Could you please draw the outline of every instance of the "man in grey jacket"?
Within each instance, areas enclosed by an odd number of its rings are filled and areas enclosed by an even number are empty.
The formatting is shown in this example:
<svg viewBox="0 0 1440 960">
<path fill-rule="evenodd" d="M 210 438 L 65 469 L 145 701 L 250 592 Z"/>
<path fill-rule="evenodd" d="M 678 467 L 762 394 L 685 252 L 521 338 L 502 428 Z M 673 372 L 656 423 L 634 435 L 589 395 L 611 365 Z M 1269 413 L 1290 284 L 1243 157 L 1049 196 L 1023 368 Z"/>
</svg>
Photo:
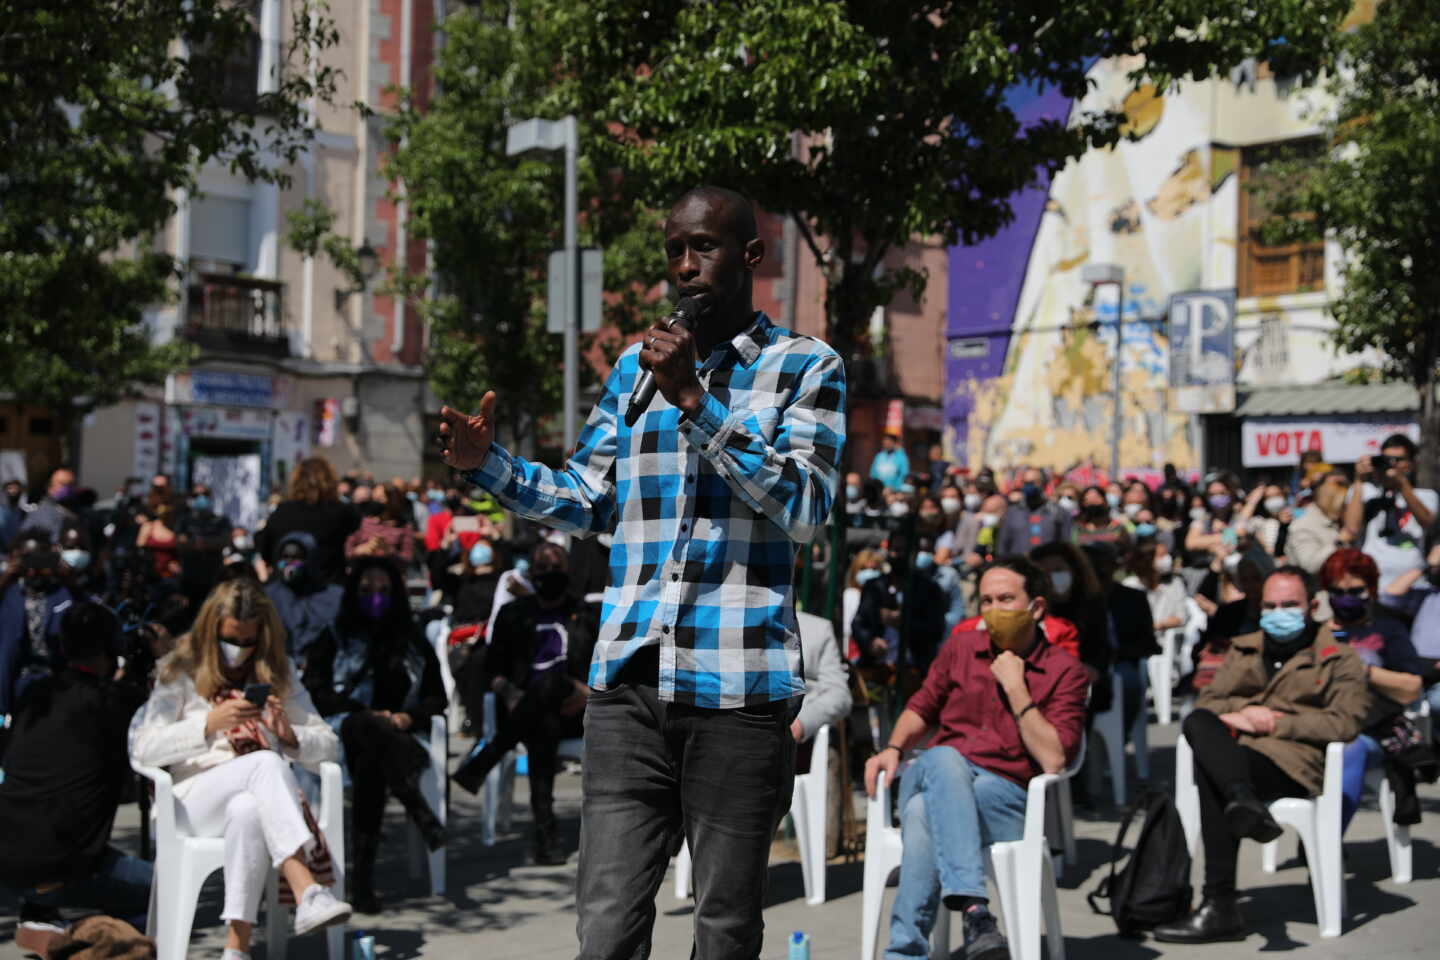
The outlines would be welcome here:
<svg viewBox="0 0 1440 960">
<path fill-rule="evenodd" d="M 792 723 L 792 733 L 797 743 L 808 741 L 826 724 L 841 725 L 853 706 L 848 683 L 848 669 L 840 654 L 833 626 L 829 621 L 815 615 L 796 611 L 800 630 L 804 673 L 807 688 L 799 714 Z"/>
</svg>

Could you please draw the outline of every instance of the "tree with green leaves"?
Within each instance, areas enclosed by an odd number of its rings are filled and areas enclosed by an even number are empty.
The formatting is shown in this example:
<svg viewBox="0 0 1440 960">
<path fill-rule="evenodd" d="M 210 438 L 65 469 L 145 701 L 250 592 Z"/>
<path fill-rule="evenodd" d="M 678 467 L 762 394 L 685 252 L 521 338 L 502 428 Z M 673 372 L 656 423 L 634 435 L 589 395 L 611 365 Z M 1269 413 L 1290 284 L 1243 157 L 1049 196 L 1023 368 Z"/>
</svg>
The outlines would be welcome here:
<svg viewBox="0 0 1440 960">
<path fill-rule="evenodd" d="M 255 95 L 257 75 L 236 72 L 235 64 L 250 64 L 258 36 L 254 4 L 217 0 L 85 0 L 60 4 L 26 0 L 0 0 L 0 122 L 5 147 L 0 153 L 0 301 L 6 305 L 0 336 L 0 387 L 31 403 L 49 406 L 64 427 L 73 422 L 79 401 L 90 407 L 113 403 L 143 384 L 158 384 L 191 355 L 182 344 L 155 345 L 143 311 L 172 297 L 180 265 L 159 249 L 159 235 L 175 211 L 175 192 L 193 187 L 198 168 L 220 159 L 245 178 L 285 182 L 283 168 L 294 161 L 311 136 L 305 104 L 314 96 L 328 100 L 334 88 L 334 69 L 313 61 L 335 42 L 334 28 L 321 3 L 295 0 L 293 22 L 271 91 Z"/>
<path fill-rule="evenodd" d="M 471 411 L 487 389 L 495 389 L 501 398 L 497 413 L 515 437 L 532 436 L 536 420 L 559 409 L 561 395 L 562 337 L 546 333 L 547 256 L 562 245 L 564 228 L 563 157 L 558 153 L 506 157 L 507 126 L 530 116 L 581 116 L 580 244 L 603 247 L 607 322 L 625 333 L 642 327 L 666 308 L 649 292 L 665 278 L 657 214 L 636 201 L 638 183 L 603 166 L 604 104 L 593 90 L 555 73 L 555 37 L 512 23 L 511 11 L 526 24 L 532 11 L 501 2 L 477 2 L 448 16 L 434 71 L 436 89 L 423 111 L 406 104 L 388 130 L 395 146 L 386 171 L 404 185 L 411 234 L 432 241 L 433 267 L 428 275 L 393 278 L 418 305 L 431 328 L 426 373 L 441 401 Z M 606 339 L 597 345 L 613 358 L 618 343 Z M 582 364 L 582 388 L 595 380 L 588 364 Z"/>
<path fill-rule="evenodd" d="M 1274 196 L 1272 220 L 1264 226 L 1264 240 L 1275 244 L 1328 233 L 1341 247 L 1343 289 L 1329 306 L 1336 322 L 1335 345 L 1352 353 L 1375 347 L 1384 354 L 1387 375 L 1415 384 L 1420 398 L 1419 486 L 1440 488 L 1440 405 L 1437 401 L 1437 366 L 1440 362 L 1440 187 L 1435 158 L 1440 155 L 1440 23 L 1426 0 L 1385 0 L 1375 6 L 1374 18 L 1342 36 L 1340 67 L 1326 83 L 1333 99 L 1321 118 L 1329 149 L 1318 160 L 1290 162 L 1276 179 L 1291 186 Z"/>
</svg>

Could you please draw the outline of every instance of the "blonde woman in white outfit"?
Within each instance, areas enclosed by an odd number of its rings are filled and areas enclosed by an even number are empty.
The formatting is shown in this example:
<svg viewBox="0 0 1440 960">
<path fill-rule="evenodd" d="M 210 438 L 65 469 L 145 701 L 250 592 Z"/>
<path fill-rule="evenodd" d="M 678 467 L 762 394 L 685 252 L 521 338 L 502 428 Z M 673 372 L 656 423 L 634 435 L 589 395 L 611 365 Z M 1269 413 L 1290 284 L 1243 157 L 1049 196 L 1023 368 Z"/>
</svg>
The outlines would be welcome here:
<svg viewBox="0 0 1440 960">
<path fill-rule="evenodd" d="M 174 780 L 177 820 L 195 836 L 223 836 L 225 841 L 223 918 L 229 926 L 224 960 L 245 960 L 269 870 L 277 867 L 296 898 L 295 933 L 302 934 L 348 920 L 351 910 L 317 882 L 307 859 L 320 853 L 317 836 L 307 821 L 289 759 L 310 767 L 339 759 L 338 737 L 316 712 L 285 653 L 284 627 L 260 585 L 242 578 L 218 585 L 203 604 L 191 632 L 180 639 L 176 650 L 163 661 L 131 751 L 141 764 L 167 768 Z M 247 686 L 268 683 L 271 691 L 262 710 L 243 698 Z"/>
</svg>

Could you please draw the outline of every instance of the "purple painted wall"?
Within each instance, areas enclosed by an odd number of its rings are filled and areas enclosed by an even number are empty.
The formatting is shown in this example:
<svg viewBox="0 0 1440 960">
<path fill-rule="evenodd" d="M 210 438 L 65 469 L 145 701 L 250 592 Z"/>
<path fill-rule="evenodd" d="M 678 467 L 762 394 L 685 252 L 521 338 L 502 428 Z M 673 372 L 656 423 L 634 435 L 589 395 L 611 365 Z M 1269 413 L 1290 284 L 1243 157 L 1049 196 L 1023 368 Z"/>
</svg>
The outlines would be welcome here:
<svg viewBox="0 0 1440 960">
<path fill-rule="evenodd" d="M 1048 196 L 1050 177 L 1044 174 L 1036 187 L 1017 194 L 1012 200 L 1014 222 L 993 237 L 972 246 L 956 246 L 949 250 L 949 280 L 947 334 L 945 414 L 957 461 L 967 463 L 968 419 L 974 402 L 964 385 L 972 380 L 987 380 L 1003 373 L 1015 311 L 1035 237 Z M 1006 98 L 1022 125 L 1050 118 L 1064 121 L 1070 111 L 1070 99 L 1056 90 L 1016 89 Z M 989 341 L 984 355 L 955 357 L 955 341 L 980 337 Z"/>
</svg>

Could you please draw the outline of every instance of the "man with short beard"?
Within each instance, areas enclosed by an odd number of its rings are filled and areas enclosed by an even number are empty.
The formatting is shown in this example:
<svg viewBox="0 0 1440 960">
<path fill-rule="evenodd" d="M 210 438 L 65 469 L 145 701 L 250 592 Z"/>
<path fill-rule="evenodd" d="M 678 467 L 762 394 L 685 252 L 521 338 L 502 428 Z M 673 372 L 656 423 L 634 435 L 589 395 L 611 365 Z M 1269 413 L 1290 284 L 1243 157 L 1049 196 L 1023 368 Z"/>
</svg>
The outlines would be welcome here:
<svg viewBox="0 0 1440 960">
<path fill-rule="evenodd" d="M 942 648 L 921 689 L 910 700 L 893 728 L 887 745 L 866 763 L 866 792 L 873 797 L 880 773 L 892 785 L 905 755 L 937 727 L 938 732 L 903 775 L 899 803 L 903 847 L 899 886 L 892 913 L 887 960 L 928 956 L 928 940 L 939 907 L 963 914 L 967 960 L 1006 960 L 1009 948 L 989 909 L 985 878 L 985 845 L 1018 840 L 1023 834 L 1028 781 L 1037 774 L 1062 772 L 1079 752 L 1084 724 L 1087 676 L 1078 660 L 1049 643 L 1042 628 L 1049 590 L 1048 574 L 1025 559 L 998 560 L 980 577 L 980 607 L 985 629 L 958 629 Z"/>
</svg>

